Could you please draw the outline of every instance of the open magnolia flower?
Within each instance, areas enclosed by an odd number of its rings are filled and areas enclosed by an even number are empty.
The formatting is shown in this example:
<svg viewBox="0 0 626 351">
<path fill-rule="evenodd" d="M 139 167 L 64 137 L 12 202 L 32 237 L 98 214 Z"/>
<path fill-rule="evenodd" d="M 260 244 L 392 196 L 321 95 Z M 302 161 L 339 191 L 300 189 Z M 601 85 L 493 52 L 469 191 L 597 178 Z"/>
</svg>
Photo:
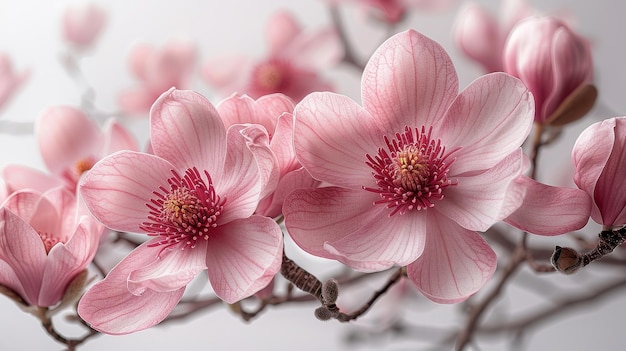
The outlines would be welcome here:
<svg viewBox="0 0 626 351">
<path fill-rule="evenodd" d="M 217 109 L 227 127 L 237 124 L 256 123 L 264 126 L 270 134 L 270 148 L 276 159 L 275 174 L 270 174 L 270 181 L 275 183 L 274 191 L 265 195 L 256 209 L 256 213 L 262 215 L 270 217 L 278 217 L 282 212 L 282 204 L 288 193 L 297 188 L 313 188 L 319 186 L 319 181 L 313 179 L 307 171 L 297 161 L 293 147 L 293 119 L 292 114 L 294 107 L 293 100 L 282 94 L 272 94 L 263 96 L 256 101 L 246 95 L 236 94 L 220 102 Z"/>
<path fill-rule="evenodd" d="M 13 193 L 5 201 L 0 209 L 0 284 L 10 288 L 28 304 L 33 306 L 50 307 L 59 303 L 64 296 L 69 285 L 91 262 L 96 252 L 104 227 L 85 210 L 79 206 L 79 202 L 73 194 L 66 189 L 59 187 L 43 193 L 32 190 L 25 190 Z"/>
<path fill-rule="evenodd" d="M 124 334 L 151 327 L 165 318 L 180 300 L 187 284 L 201 271 L 207 270 L 209 281 L 217 296 L 230 304 L 248 297 L 265 287 L 272 279 L 280 267 L 283 245 L 282 233 L 278 225 L 270 218 L 253 214 L 263 194 L 274 189 L 266 189 L 274 164 L 265 129 L 258 125 L 233 126 L 227 130 L 215 108 L 202 96 L 193 92 L 172 89 L 161 96 L 152 107 L 150 118 L 150 136 L 154 155 L 128 151 L 118 152 L 98 162 L 85 177 L 80 188 L 88 207 L 106 226 L 120 231 L 144 233 L 152 237 L 122 260 L 105 278 L 90 289 L 79 302 L 78 313 L 95 329 L 112 334 Z"/>
<path fill-rule="evenodd" d="M 284 206 L 285 223 L 290 235 L 301 248 L 314 255 L 338 260 L 358 270 L 379 271 L 395 265 L 407 267 L 408 275 L 422 293 L 432 300 L 443 303 L 460 302 L 479 290 L 493 274 L 496 264 L 496 254 L 476 231 L 483 231 L 509 215 L 521 204 L 522 195 L 506 191 L 522 173 L 525 161 L 520 147 L 530 131 L 534 113 L 532 96 L 521 81 L 502 72 L 480 77 L 459 94 L 457 76 L 450 58 L 440 45 L 415 31 L 406 31 L 391 37 L 373 54 L 365 69 L 362 80 L 362 107 L 349 98 L 331 93 L 312 93 L 295 107 L 294 143 L 299 161 L 316 178 L 330 186 L 312 190 L 296 190 L 287 197 Z"/>
</svg>

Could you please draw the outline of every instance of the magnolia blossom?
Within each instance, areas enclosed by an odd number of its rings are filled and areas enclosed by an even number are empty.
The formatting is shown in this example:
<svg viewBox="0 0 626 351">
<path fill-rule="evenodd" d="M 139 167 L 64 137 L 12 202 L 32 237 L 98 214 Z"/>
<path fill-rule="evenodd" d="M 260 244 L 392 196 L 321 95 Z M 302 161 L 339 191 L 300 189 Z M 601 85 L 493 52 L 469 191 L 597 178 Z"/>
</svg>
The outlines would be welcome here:
<svg viewBox="0 0 626 351">
<path fill-rule="evenodd" d="M 426 11 L 430 11 L 446 9 L 453 4 L 456 0 L 327 0 L 335 4 L 344 2 L 349 3 L 355 3 L 361 6 L 366 11 L 373 15 L 376 18 L 384 22 L 395 24 L 402 21 L 410 10 L 414 9 Z"/>
<path fill-rule="evenodd" d="M 311 175 L 329 186 L 311 190 L 296 190 L 287 197 L 283 206 L 286 227 L 294 241 L 306 251 L 314 255 L 338 260 L 355 269 L 366 271 L 379 271 L 395 265 L 407 267 L 408 276 L 422 293 L 433 301 L 447 303 L 462 301 L 480 289 L 493 274 L 496 264 L 496 254 L 476 231 L 483 231 L 509 215 L 521 204 L 524 194 L 507 191 L 524 170 L 525 160 L 520 148 L 531 128 L 533 117 L 533 97 L 520 80 L 503 73 L 496 73 L 479 78 L 458 94 L 458 77 L 450 58 L 441 46 L 415 31 L 406 31 L 390 37 L 373 55 L 365 68 L 362 80 L 362 107 L 349 98 L 331 93 L 313 93 L 295 107 L 294 142 L 298 159 Z"/>
<path fill-rule="evenodd" d="M 77 48 L 84 48 L 91 45 L 100 33 L 106 21 L 106 14 L 104 10 L 96 4 L 88 2 L 82 2 L 68 6 L 63 15 L 63 35 L 66 40 Z"/>
<path fill-rule="evenodd" d="M 147 44 L 141 44 L 134 47 L 129 56 L 129 65 L 133 74 L 139 81 L 139 86 L 123 91 L 119 97 L 119 104 L 123 111 L 130 114 L 145 114 L 149 112 L 151 106 L 161 94 L 173 87 L 184 88 L 189 85 L 196 59 L 196 46 L 189 42 L 178 40 L 171 40 L 159 49 Z"/>
<path fill-rule="evenodd" d="M 514 26 L 522 19 L 532 15 L 534 11 L 526 5 L 525 0 L 502 0 L 500 13 L 497 18 L 490 13 L 481 5 L 475 2 L 467 2 L 458 13 L 453 30 L 453 35 L 455 43 L 466 56 L 480 64 L 486 72 L 494 72 L 503 71 L 503 61 L 502 57 L 507 37 Z"/>
<path fill-rule="evenodd" d="M 551 17 L 529 17 L 519 23 L 511 33 L 504 50 L 504 68 L 506 72 L 521 79 L 531 91 L 535 99 L 535 120 L 540 123 L 548 121 L 552 115 L 568 96 L 581 86 L 590 82 L 593 74 L 593 64 L 589 42 L 570 29 L 568 25 L 561 20 Z"/>
<path fill-rule="evenodd" d="M 209 280 L 217 296 L 230 304 L 248 297 L 265 287 L 280 268 L 283 246 L 281 230 L 273 219 L 253 214 L 273 172 L 273 158 L 268 147 L 268 136 L 260 125 L 236 126 L 226 129 L 216 109 L 202 96 L 193 92 L 172 89 L 161 96 L 151 109 L 150 122 L 151 143 L 154 155 L 122 150 L 97 163 L 85 177 L 80 188 L 87 205 L 94 215 L 108 227 L 116 230 L 146 234 L 152 238 L 135 249 L 84 295 L 77 311 L 93 328 L 109 334 L 124 334 L 151 327 L 165 318 L 179 301 L 188 283 L 201 271 L 207 270 Z"/>
<path fill-rule="evenodd" d="M 333 28 L 326 28 L 313 32 L 304 32 L 293 16 L 286 12 L 278 12 L 269 19 L 265 33 L 269 48 L 269 52 L 266 57 L 256 60 L 246 56 L 222 57 L 211 60 L 205 64 L 202 70 L 202 77 L 222 95 L 228 96 L 235 92 L 244 93 L 255 99 L 271 93 L 283 93 L 297 102 L 310 92 L 332 90 L 331 85 L 324 81 L 318 72 L 327 69 L 338 63 L 341 58 L 343 51 L 337 35 Z"/>
<path fill-rule="evenodd" d="M 283 94 L 273 94 L 264 96 L 255 101 L 247 95 L 240 95 L 236 94 L 220 102 L 217 109 L 224 122 L 226 127 L 237 124 L 254 123 L 264 126 L 270 133 L 270 149 L 275 156 L 277 164 L 276 173 L 270 176 L 270 180 L 276 183 L 268 188 L 277 190 L 265 195 L 256 209 L 256 213 L 270 217 L 278 217 L 282 212 L 282 206 L 284 199 L 288 193 L 297 188 L 313 188 L 319 185 L 318 181 L 314 180 L 307 171 L 303 169 L 297 160 L 294 152 L 292 139 L 292 114 L 294 107 L 293 101 Z"/>
<path fill-rule="evenodd" d="M 12 96 L 16 90 L 18 90 L 22 84 L 26 81 L 30 74 L 28 71 L 17 73 L 14 68 L 10 58 L 7 54 L 0 53 L 0 108 L 6 104 Z"/>
<path fill-rule="evenodd" d="M 87 212 L 79 206 L 79 202 L 73 194 L 64 188 L 56 188 L 43 193 L 32 190 L 18 191 L 9 196 L 0 209 L 0 284 L 9 288 L 17 294 L 29 305 L 45 307 L 51 307 L 60 302 L 70 284 L 91 262 L 97 250 L 100 237 L 105 228 Z"/>
<path fill-rule="evenodd" d="M 3 170 L 3 175 L 11 191 L 27 188 L 32 188 L 42 191 L 63 185 L 74 192 L 81 176 L 103 157 L 119 150 L 138 150 L 135 139 L 117 120 L 111 119 L 101 128 L 81 110 L 70 106 L 54 106 L 46 109 L 36 121 L 35 132 L 41 156 L 50 174 L 22 165 L 9 165 Z"/>
<path fill-rule="evenodd" d="M 578 138 L 573 148 L 572 157 L 575 166 L 574 181 L 580 189 L 584 190 L 593 200 L 591 215 L 593 220 L 607 228 L 626 225 L 626 184 L 623 180 L 626 169 L 626 160 L 623 156 L 626 152 L 626 117 L 617 117 L 595 123 L 582 132 Z"/>
</svg>

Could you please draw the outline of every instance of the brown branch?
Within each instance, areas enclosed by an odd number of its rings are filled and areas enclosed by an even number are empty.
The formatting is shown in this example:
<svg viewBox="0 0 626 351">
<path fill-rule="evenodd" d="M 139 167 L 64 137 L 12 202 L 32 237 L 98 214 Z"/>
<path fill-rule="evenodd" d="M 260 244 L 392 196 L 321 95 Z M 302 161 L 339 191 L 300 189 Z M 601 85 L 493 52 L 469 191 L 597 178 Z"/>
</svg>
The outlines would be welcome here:
<svg viewBox="0 0 626 351">
<path fill-rule="evenodd" d="M 335 27 L 340 41 L 344 50 L 342 61 L 347 64 L 361 72 L 365 69 L 365 64 L 361 62 L 358 59 L 348 40 L 341 16 L 339 12 L 339 7 L 335 4 L 328 4 L 331 19 Z"/>
<path fill-rule="evenodd" d="M 41 318 L 42 326 L 51 337 L 60 343 L 67 346 L 67 351 L 72 351 L 76 350 L 76 347 L 87 341 L 89 339 L 97 335 L 100 335 L 100 333 L 83 322 L 82 321 L 82 325 L 88 329 L 88 333 L 81 338 L 75 339 L 67 338 L 58 332 L 54 327 L 52 319 L 46 316 Z"/>
</svg>

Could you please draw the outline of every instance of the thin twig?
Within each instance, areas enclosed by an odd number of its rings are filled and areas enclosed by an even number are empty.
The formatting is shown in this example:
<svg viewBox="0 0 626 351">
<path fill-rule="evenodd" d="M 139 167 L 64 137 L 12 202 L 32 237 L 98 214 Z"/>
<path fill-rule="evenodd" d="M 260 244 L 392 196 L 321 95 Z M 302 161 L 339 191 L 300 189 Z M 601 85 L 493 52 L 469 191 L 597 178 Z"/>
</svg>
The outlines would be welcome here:
<svg viewBox="0 0 626 351">
<path fill-rule="evenodd" d="M 365 65 L 358 60 L 350 44 L 344 27 L 339 8 L 336 4 L 328 4 L 331 19 L 335 27 L 341 43 L 344 50 L 344 53 L 342 61 L 356 69 L 360 72 L 364 71 Z"/>
</svg>

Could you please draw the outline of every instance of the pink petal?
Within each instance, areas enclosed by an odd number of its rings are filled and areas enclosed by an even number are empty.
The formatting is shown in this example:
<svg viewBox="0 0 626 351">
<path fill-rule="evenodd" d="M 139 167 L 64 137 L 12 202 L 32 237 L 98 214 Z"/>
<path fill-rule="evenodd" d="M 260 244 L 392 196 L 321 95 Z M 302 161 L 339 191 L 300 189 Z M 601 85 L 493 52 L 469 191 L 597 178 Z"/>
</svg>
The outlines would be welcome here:
<svg viewBox="0 0 626 351">
<path fill-rule="evenodd" d="M 465 55 L 482 65 L 485 71 L 490 72 L 502 71 L 502 57 L 501 53 L 505 39 L 501 33 L 499 26 L 494 17 L 481 5 L 469 2 L 465 4 L 463 8 L 459 11 L 453 30 L 455 43 Z"/>
<path fill-rule="evenodd" d="M 280 268 L 282 260 L 283 242 L 283 236 L 280 227 L 270 218 L 255 215 L 249 218 L 233 221 L 216 228 L 216 232 L 209 240 L 206 262 L 208 269 L 208 274 L 211 285 L 217 296 L 228 303 L 234 303 L 259 291 L 270 283 Z"/>
<path fill-rule="evenodd" d="M 139 150 L 137 142 L 132 134 L 114 118 L 108 120 L 103 129 L 105 137 L 105 141 L 102 156 L 105 156 L 113 153 L 117 151 L 126 150 L 137 151 Z"/>
<path fill-rule="evenodd" d="M 6 165 L 3 170 L 3 176 L 9 193 L 13 192 L 20 189 L 25 189 L 27 188 L 44 193 L 46 190 L 64 185 L 64 182 L 59 178 L 50 174 L 41 171 L 37 169 L 21 165 Z"/>
<path fill-rule="evenodd" d="M 273 14 L 267 22 L 265 33 L 271 53 L 277 53 L 282 51 L 296 38 L 301 34 L 301 28 L 299 24 L 291 13 L 286 11 L 278 11 Z"/>
<path fill-rule="evenodd" d="M 285 225 L 289 234 L 299 247 L 312 255 L 327 258 L 335 258 L 324 248 L 325 242 L 335 242 L 356 231 L 373 218 L 379 218 L 381 212 L 385 210 L 385 206 L 373 206 L 374 201 L 379 199 L 379 195 L 362 190 L 354 190 L 336 187 L 327 187 L 316 189 L 298 189 L 288 195 L 283 204 L 283 213 L 285 217 Z"/>
<path fill-rule="evenodd" d="M 46 109 L 38 119 L 36 125 L 36 131 L 40 152 L 46 166 L 52 173 L 60 175 L 69 168 L 73 168 L 77 162 L 86 159 L 91 159 L 100 154 L 103 142 L 103 136 L 97 125 L 80 110 L 67 106 L 58 106 Z"/>
<path fill-rule="evenodd" d="M 87 206 L 93 214 L 97 218 L 109 228 L 116 230 L 141 233 L 140 225 L 148 219 L 149 209 L 146 205 L 155 196 L 153 192 L 158 190 L 160 186 L 168 187 L 167 180 L 173 176 L 172 171 L 176 168 L 168 162 L 156 156 L 132 151 L 120 151 L 101 160 L 84 177 L 80 186 L 80 192 Z"/>
<path fill-rule="evenodd" d="M 422 253 L 426 239 L 427 211 L 416 211 L 390 217 L 386 216 L 388 211 L 383 211 L 375 216 L 368 218 L 359 229 L 335 241 L 329 241 L 324 244 L 324 248 L 334 255 L 336 259 L 357 270 L 370 272 L 383 270 L 395 266 L 404 266 L 416 260 Z"/>
<path fill-rule="evenodd" d="M 293 129 L 294 119 L 292 113 L 284 113 L 279 117 L 274 134 L 270 142 L 270 147 L 277 159 L 277 164 L 281 174 L 284 174 L 301 167 L 300 163 L 297 160 L 294 147 L 293 134 Z"/>
<path fill-rule="evenodd" d="M 572 151 L 572 158 L 575 168 L 574 181 L 579 188 L 583 190 L 593 198 L 593 204 L 591 212 L 591 216 L 595 222 L 609 225 L 613 224 L 604 221 L 603 216 L 597 203 L 596 190 L 596 186 L 609 159 L 614 145 L 616 141 L 616 136 L 614 131 L 616 123 L 616 119 L 608 119 L 601 122 L 595 123 L 588 127 L 581 133 L 576 141 Z M 603 192 L 610 191 L 608 187 L 607 189 L 598 189 Z M 612 196 L 618 196 L 618 193 L 612 193 Z"/>
<path fill-rule="evenodd" d="M 253 60 L 249 56 L 235 55 L 215 58 L 205 63 L 200 73 L 202 77 L 207 83 L 218 91 L 221 95 L 226 96 L 239 92 L 243 92 L 247 90 L 248 76 L 254 64 Z"/>
<path fill-rule="evenodd" d="M 153 261 L 155 257 L 138 248 L 147 246 L 149 241 L 133 251 L 111 270 L 105 279 L 92 286 L 79 301 L 78 310 L 79 315 L 95 329 L 108 334 L 126 334 L 149 328 L 161 322 L 174 308 L 184 293 L 184 288 L 169 292 L 158 292 L 147 289 L 140 295 L 134 295 L 127 289 L 127 281 L 130 274 L 135 269 L 143 267 Z"/>
<path fill-rule="evenodd" d="M 201 170 L 206 170 L 212 175 L 221 174 L 226 152 L 226 133 L 225 128 L 215 108 L 204 96 L 194 92 L 172 89 L 160 96 L 151 109 L 151 143 L 155 154 L 169 161 L 181 170 L 196 167 Z"/>
<path fill-rule="evenodd" d="M 531 129 L 534 118 L 534 108 L 532 95 L 520 80 L 503 73 L 493 73 L 477 79 L 464 90 L 453 102 L 442 123 L 438 135 L 449 150 L 462 147 L 455 155 L 457 159 L 451 167 L 451 173 L 460 174 L 470 171 L 484 170 L 492 167 L 520 146 L 527 137 Z"/>
<path fill-rule="evenodd" d="M 272 94 L 264 96 L 255 101 L 255 100 L 246 95 L 241 95 L 235 94 L 220 102 L 217 107 L 218 112 L 225 124 L 226 128 L 234 124 L 252 123 L 263 125 L 266 129 L 268 133 L 273 133 L 276 127 L 278 117 L 285 112 L 292 113 L 294 106 L 293 101 L 288 97 L 282 94 Z"/>
<path fill-rule="evenodd" d="M 170 292 L 183 288 L 201 272 L 206 268 L 207 241 L 203 240 L 198 240 L 196 246 L 192 248 L 183 250 L 180 246 L 175 246 L 165 249 L 160 246 L 141 246 L 136 249 L 141 251 L 136 253 L 139 255 L 152 257 L 153 261 L 147 262 L 141 267 L 132 271 L 128 277 L 128 290 L 135 295 L 141 295 L 147 290 L 151 290 L 157 292 Z M 151 242 L 156 242 L 156 239 Z"/>
<path fill-rule="evenodd" d="M 585 192 L 579 189 L 557 187 L 545 185 L 525 176 L 521 176 L 514 182 L 520 186 L 526 187 L 524 202 L 513 214 L 504 220 L 517 228 L 531 233 L 543 235 L 557 235 L 562 234 L 580 229 L 586 225 L 589 219 L 591 208 L 591 199 Z"/>
<path fill-rule="evenodd" d="M 140 88 L 131 89 L 121 92 L 118 98 L 118 103 L 123 111 L 128 114 L 135 115 L 143 115 L 148 113 L 152 105 L 159 96 L 160 92 L 156 92 L 142 87 Z"/>
<path fill-rule="evenodd" d="M 383 138 L 384 133 L 380 129 L 380 122 L 348 97 L 332 93 L 312 93 L 297 105 L 294 111 L 295 120 L 294 129 L 294 141 L 296 153 L 299 160 L 314 178 L 347 188 L 359 189 L 364 185 L 373 183 L 374 179 L 371 174 L 371 168 L 365 164 L 367 154 L 375 154 L 379 146 L 384 143 Z"/>
<path fill-rule="evenodd" d="M 437 43 L 415 31 L 411 30 L 394 35 L 380 46 L 372 56 L 365 69 L 362 80 L 362 99 L 364 108 L 381 123 L 390 124 L 393 132 L 402 132 L 407 125 L 417 127 L 434 125 L 437 120 L 441 118 L 458 92 L 458 79 L 452 62 L 445 50 Z"/>
<path fill-rule="evenodd" d="M 273 218 L 279 216 L 282 212 L 283 203 L 285 199 L 293 190 L 300 189 L 311 189 L 319 187 L 320 182 L 312 178 L 310 174 L 303 168 L 301 168 L 290 172 L 281 177 L 274 193 L 262 200 L 259 204 L 255 212 L 258 214 Z"/>
<path fill-rule="evenodd" d="M 289 46 L 284 48 L 282 52 L 276 54 L 281 57 L 288 58 L 295 66 L 312 71 L 321 71 L 326 70 L 339 63 L 344 53 L 344 50 L 337 32 L 335 28 L 330 27 L 313 32 L 300 34 L 299 36 L 289 43 Z"/>
<path fill-rule="evenodd" d="M 106 21 L 106 14 L 102 8 L 93 3 L 80 3 L 68 7 L 63 14 L 63 33 L 66 40 L 78 47 L 84 47 L 90 45 L 96 38 L 100 32 Z"/>
<path fill-rule="evenodd" d="M 480 235 L 475 232 L 464 229 L 442 216 L 429 213 L 428 234 L 424 250 L 420 258 L 407 267 L 408 276 L 425 296 L 438 303 L 455 303 L 463 301 L 482 288 L 495 272 L 497 258 L 495 253 Z"/>
<path fill-rule="evenodd" d="M 151 45 L 145 44 L 138 44 L 133 46 L 128 57 L 128 64 L 133 74 L 138 78 L 143 81 L 145 81 L 149 79 L 148 73 L 146 69 L 149 65 L 147 63 L 152 61 L 156 55 L 156 50 Z"/>
<path fill-rule="evenodd" d="M 481 173 L 467 176 L 454 176 L 458 181 L 458 185 L 446 188 L 443 199 L 435 204 L 437 211 L 445 215 L 467 230 L 484 231 L 497 222 L 503 219 L 504 207 L 510 208 L 512 205 L 507 197 L 507 192 L 511 184 L 521 174 L 524 169 L 523 155 L 520 148 L 492 168 Z"/>
<path fill-rule="evenodd" d="M 23 287 L 23 295 L 21 295 L 29 304 L 33 305 L 37 304 L 41 286 L 43 274 L 47 257 L 43 243 L 40 237 L 31 226 L 11 211 L 5 208 L 0 208 L 0 259 L 10 266 L 20 282 L 16 285 Z"/>
<path fill-rule="evenodd" d="M 265 131 L 257 125 L 251 125 L 244 128 L 240 125 L 235 125 L 228 129 L 227 142 L 228 146 L 224 168 L 224 173 L 215 175 L 214 179 L 216 192 L 227 199 L 219 221 L 223 224 L 235 219 L 246 218 L 253 214 L 266 187 L 270 187 L 269 191 L 274 191 L 278 179 L 275 158 L 271 152 Z"/>
<path fill-rule="evenodd" d="M 52 203 L 42 196 L 42 193 L 28 189 L 24 189 L 11 194 L 7 199 L 4 206 L 31 226 L 38 233 L 59 234 L 61 227 L 59 224 L 62 219 L 60 211 Z"/>
<path fill-rule="evenodd" d="M 86 269 L 91 262 L 96 253 L 100 237 L 104 228 L 91 217 L 87 216 L 83 216 L 80 221 L 71 238 L 67 243 L 55 245 L 50 251 L 48 255 L 48 261 L 43 274 L 41 292 L 38 303 L 39 306 L 50 306 L 55 304 L 61 300 L 69 284 L 82 270 Z"/>
</svg>

